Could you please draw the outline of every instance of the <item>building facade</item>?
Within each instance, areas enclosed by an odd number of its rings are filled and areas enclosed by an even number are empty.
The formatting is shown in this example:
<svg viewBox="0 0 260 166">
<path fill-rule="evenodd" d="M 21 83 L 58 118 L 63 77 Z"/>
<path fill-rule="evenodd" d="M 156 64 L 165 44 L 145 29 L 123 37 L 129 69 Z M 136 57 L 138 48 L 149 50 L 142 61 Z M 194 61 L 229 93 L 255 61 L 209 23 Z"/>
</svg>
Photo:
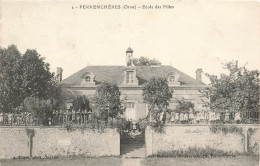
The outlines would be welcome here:
<svg viewBox="0 0 260 166">
<path fill-rule="evenodd" d="M 203 106 L 203 101 L 208 100 L 204 98 L 200 91 L 205 89 L 207 86 L 201 82 L 201 76 L 202 70 L 198 69 L 196 72 L 196 79 L 193 78 L 171 66 L 164 66 L 157 62 L 150 65 L 142 66 L 135 66 L 133 62 L 133 50 L 129 47 L 126 51 L 126 66 L 88 66 L 73 74 L 60 82 L 62 86 L 70 91 L 74 96 L 80 95 L 84 95 L 90 98 L 94 96 L 96 88 L 101 82 L 108 82 L 117 84 L 121 92 L 122 99 L 125 99 L 126 105 L 125 117 L 129 120 L 137 120 L 141 118 L 145 118 L 148 112 L 148 105 L 144 102 L 142 94 L 142 87 L 152 78 L 165 77 L 168 81 L 169 86 L 173 93 L 169 108 L 174 109 L 176 105 L 176 100 L 186 99 L 185 100 L 193 102 L 195 106 L 196 111 L 206 110 Z M 62 69 L 59 68 L 59 75 L 62 75 Z M 59 77 L 58 80 L 62 80 Z"/>
</svg>

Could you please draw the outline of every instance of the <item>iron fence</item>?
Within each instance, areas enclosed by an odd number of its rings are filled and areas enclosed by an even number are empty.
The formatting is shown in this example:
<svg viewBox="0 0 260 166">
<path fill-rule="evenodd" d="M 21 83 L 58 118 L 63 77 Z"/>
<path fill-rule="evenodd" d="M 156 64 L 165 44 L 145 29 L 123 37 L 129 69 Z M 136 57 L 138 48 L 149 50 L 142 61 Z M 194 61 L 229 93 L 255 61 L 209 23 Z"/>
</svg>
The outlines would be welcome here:
<svg viewBox="0 0 260 166">
<path fill-rule="evenodd" d="M 200 111 L 202 112 L 182 112 L 178 113 L 174 112 L 167 114 L 166 123 L 171 124 L 205 124 L 224 123 L 231 124 L 235 123 L 240 124 L 259 124 L 260 122 L 259 112 L 255 111 L 241 112 L 211 112 L 213 111 L 206 112 Z M 47 124 L 52 126 L 66 124 L 64 123 L 70 122 L 76 124 L 85 124 L 93 120 L 92 112 L 64 112 L 54 111 L 51 116 L 47 120 Z M 31 114 L 27 113 L 23 113 L 19 114 L 0 114 L 0 126 L 37 126 L 42 124 L 41 119 L 35 117 Z"/>
<path fill-rule="evenodd" d="M 225 112 L 202 111 L 200 112 L 184 112 L 176 113 L 172 112 L 171 114 L 168 114 L 167 122 L 169 123 L 186 124 L 212 124 L 217 123 L 236 124 L 259 124 L 260 122 L 259 112 L 257 111 L 237 112 L 233 112 L 229 111 Z"/>
<path fill-rule="evenodd" d="M 92 112 L 60 112 L 54 111 L 50 117 L 45 120 L 48 123 L 44 125 L 60 125 L 64 124 L 68 122 L 73 122 L 71 123 L 79 124 L 86 123 L 91 120 L 91 118 Z M 37 118 L 31 114 L 29 113 L 23 113 L 19 114 L 0 114 L 0 125 L 5 126 L 37 126 L 42 124 L 43 119 Z"/>
</svg>

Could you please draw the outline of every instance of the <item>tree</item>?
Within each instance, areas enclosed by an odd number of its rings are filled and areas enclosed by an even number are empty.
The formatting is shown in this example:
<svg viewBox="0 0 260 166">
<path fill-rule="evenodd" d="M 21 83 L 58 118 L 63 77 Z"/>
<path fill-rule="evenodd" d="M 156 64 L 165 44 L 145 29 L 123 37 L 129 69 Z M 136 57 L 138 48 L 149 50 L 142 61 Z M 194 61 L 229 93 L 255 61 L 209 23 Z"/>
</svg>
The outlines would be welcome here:
<svg viewBox="0 0 260 166">
<path fill-rule="evenodd" d="M 160 61 L 154 58 L 154 59 L 149 60 L 149 65 L 160 63 L 162 63 Z"/>
<path fill-rule="evenodd" d="M 54 105 L 54 101 L 50 100 L 51 99 L 45 100 L 34 97 L 28 97 L 24 100 L 24 104 L 28 112 L 32 114 L 33 116 L 34 117 L 38 119 L 39 124 L 44 125 L 48 125 L 49 119 L 50 118 L 51 118 L 53 106 Z"/>
<path fill-rule="evenodd" d="M 149 107 L 149 114 L 147 115 L 152 115 L 152 116 L 157 122 L 159 119 L 159 114 L 164 110 L 162 109 L 166 109 L 172 97 L 172 93 L 169 88 L 168 84 L 167 79 L 163 78 L 152 78 L 143 88 L 143 98 L 146 103 L 148 103 Z"/>
<path fill-rule="evenodd" d="M 103 119 L 108 117 L 105 115 L 107 115 L 112 118 L 116 118 L 118 114 L 123 112 L 122 102 L 120 99 L 121 92 L 119 91 L 119 87 L 115 84 L 103 82 L 97 87 L 94 98 L 93 99 L 96 109 L 99 111 Z"/>
<path fill-rule="evenodd" d="M 208 90 L 203 92 L 206 97 L 210 99 L 210 103 L 206 103 L 210 108 L 216 111 L 223 111 L 227 110 L 240 112 L 255 111 L 259 111 L 259 73 L 256 69 L 251 71 L 243 67 L 238 67 L 238 61 L 232 61 L 224 64 L 224 68 L 228 70 L 228 74 L 221 74 L 220 77 L 215 75 L 211 75 L 207 74 L 210 80 L 210 87 L 206 89 Z"/>
<path fill-rule="evenodd" d="M 139 59 L 140 65 L 143 66 L 149 65 L 149 61 L 150 62 L 149 58 L 141 56 Z"/>
<path fill-rule="evenodd" d="M 22 81 L 21 76 L 22 72 L 20 63 L 22 58 L 21 54 L 16 47 L 16 46 L 12 45 L 5 49 L 0 49 L 0 107 L 0 111 L 7 112 L 13 112 L 23 101 L 22 85 Z"/>
<path fill-rule="evenodd" d="M 90 108 L 89 103 L 89 99 L 85 96 L 76 96 L 73 101 L 73 109 L 76 111 L 80 111 L 89 110 Z"/>
<path fill-rule="evenodd" d="M 192 101 L 186 101 L 184 98 L 180 100 L 177 100 L 178 105 L 177 106 L 174 110 L 174 111 L 179 113 L 182 112 L 188 112 L 191 110 L 189 109 L 194 109 L 194 103 L 190 102 Z"/>
<path fill-rule="evenodd" d="M 55 81 L 54 80 L 54 73 L 50 72 L 49 64 L 44 62 L 43 59 L 40 54 L 38 54 L 36 50 L 32 50 L 28 49 L 25 53 L 22 58 L 22 62 L 21 63 L 22 67 L 21 69 L 23 74 L 22 75 L 23 84 L 22 86 L 24 95 L 27 97 L 32 96 L 43 99 L 47 99 L 57 97 L 56 95 L 60 91 L 56 88 L 58 87 Z"/>
<path fill-rule="evenodd" d="M 138 58 L 133 58 L 133 64 L 136 66 L 140 66 L 140 62 Z M 129 60 L 128 65 L 131 65 L 131 62 Z"/>
<path fill-rule="evenodd" d="M 61 92 L 61 88 L 56 84 L 54 77 L 54 73 L 51 73 L 49 69 L 49 64 L 44 62 L 44 58 L 42 58 L 40 54 L 38 54 L 36 50 L 27 50 L 23 56 L 13 44 L 6 49 L 0 49 L 0 111 L 9 113 L 14 112 L 19 112 L 24 105 L 24 100 L 28 97 L 33 97 L 46 100 L 52 99 L 50 100 L 54 101 L 54 99 L 59 98 Z"/>
<path fill-rule="evenodd" d="M 154 59 L 152 59 L 152 60 L 146 57 L 142 56 L 139 58 L 133 58 L 133 64 L 136 66 L 148 66 L 155 63 L 160 63 L 158 60 Z"/>
</svg>

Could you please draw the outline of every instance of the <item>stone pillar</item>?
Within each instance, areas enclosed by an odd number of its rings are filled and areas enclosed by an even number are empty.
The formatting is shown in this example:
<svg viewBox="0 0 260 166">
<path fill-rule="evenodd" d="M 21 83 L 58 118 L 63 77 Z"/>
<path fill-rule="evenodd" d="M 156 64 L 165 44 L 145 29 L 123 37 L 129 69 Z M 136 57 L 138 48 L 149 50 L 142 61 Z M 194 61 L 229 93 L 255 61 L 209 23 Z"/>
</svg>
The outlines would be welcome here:
<svg viewBox="0 0 260 166">
<path fill-rule="evenodd" d="M 146 156 L 154 155 L 153 154 L 153 129 L 152 131 L 151 127 L 147 126 L 149 127 L 146 127 L 145 132 L 145 137 L 146 151 Z"/>
<path fill-rule="evenodd" d="M 247 153 L 248 151 L 248 128 L 243 128 L 244 142 L 244 152 Z"/>
</svg>

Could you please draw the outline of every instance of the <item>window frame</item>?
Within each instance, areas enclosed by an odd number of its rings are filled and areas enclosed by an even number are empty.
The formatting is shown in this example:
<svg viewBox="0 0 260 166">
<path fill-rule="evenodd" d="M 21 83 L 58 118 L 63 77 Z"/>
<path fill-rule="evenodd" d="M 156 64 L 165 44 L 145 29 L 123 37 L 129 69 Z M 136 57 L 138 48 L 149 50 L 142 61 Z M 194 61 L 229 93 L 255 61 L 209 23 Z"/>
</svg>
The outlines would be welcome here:
<svg viewBox="0 0 260 166">
<path fill-rule="evenodd" d="M 91 78 L 88 74 L 86 77 L 85 75 L 85 81 L 87 82 L 91 82 Z"/>
<path fill-rule="evenodd" d="M 134 109 L 135 107 L 135 102 L 132 102 L 130 101 L 125 103 L 127 104 L 125 106 L 127 110 L 127 108 Z"/>
<path fill-rule="evenodd" d="M 134 84 L 134 71 L 126 71 L 126 84 Z"/>
<path fill-rule="evenodd" d="M 168 78 L 168 80 L 170 83 L 174 83 L 175 81 L 175 76 L 174 75 L 170 75 Z"/>
</svg>

